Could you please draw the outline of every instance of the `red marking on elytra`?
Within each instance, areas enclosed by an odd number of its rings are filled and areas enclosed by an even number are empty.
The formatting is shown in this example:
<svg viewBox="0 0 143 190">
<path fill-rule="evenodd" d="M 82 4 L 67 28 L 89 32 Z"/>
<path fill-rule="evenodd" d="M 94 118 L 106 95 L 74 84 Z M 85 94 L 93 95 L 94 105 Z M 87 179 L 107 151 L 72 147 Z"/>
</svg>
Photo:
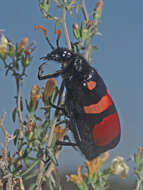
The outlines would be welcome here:
<svg viewBox="0 0 143 190">
<path fill-rule="evenodd" d="M 114 113 L 104 118 L 103 119 L 100 123 L 94 126 L 93 131 L 93 137 L 95 142 L 97 146 L 105 146 L 112 142 L 112 140 L 113 140 L 120 135 L 120 124 L 118 116 L 116 112 L 114 112 Z"/>
<path fill-rule="evenodd" d="M 112 104 L 112 100 L 109 94 L 108 93 L 100 99 L 98 103 L 89 105 L 90 106 L 84 106 L 84 109 L 85 113 L 90 114 L 96 114 L 101 113 L 111 106 Z"/>
<path fill-rule="evenodd" d="M 94 81 L 89 81 L 87 84 L 87 86 L 89 90 L 93 90 L 96 86 L 96 82 Z"/>
</svg>

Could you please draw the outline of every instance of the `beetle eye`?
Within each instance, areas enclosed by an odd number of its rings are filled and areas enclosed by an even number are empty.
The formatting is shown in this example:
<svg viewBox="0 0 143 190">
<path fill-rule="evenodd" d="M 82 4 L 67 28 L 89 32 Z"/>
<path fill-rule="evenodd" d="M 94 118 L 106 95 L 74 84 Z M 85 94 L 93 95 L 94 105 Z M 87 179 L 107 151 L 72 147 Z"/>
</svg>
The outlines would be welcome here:
<svg viewBox="0 0 143 190">
<path fill-rule="evenodd" d="M 62 55 L 62 57 L 65 57 L 70 58 L 71 57 L 71 53 L 67 51 L 64 51 Z"/>
<path fill-rule="evenodd" d="M 67 54 L 69 58 L 71 55 L 71 53 L 69 52 Z"/>
<path fill-rule="evenodd" d="M 65 55 L 63 52 L 62 57 L 65 57 L 66 54 Z"/>
</svg>

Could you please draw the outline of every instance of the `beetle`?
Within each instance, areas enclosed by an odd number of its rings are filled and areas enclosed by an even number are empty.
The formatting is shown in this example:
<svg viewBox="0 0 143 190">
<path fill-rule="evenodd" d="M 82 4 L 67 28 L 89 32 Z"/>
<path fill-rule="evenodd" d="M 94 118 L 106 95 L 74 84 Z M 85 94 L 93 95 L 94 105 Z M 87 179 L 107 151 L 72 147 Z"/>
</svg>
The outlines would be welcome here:
<svg viewBox="0 0 143 190">
<path fill-rule="evenodd" d="M 86 158 L 86 159 L 91 160 L 95 158 L 104 152 L 115 147 L 119 143 L 120 137 L 120 123 L 118 115 L 116 108 L 103 80 L 95 68 L 91 66 L 85 58 L 80 54 L 66 48 L 59 47 L 59 38 L 57 38 L 57 48 L 53 47 L 48 38 L 47 39 L 49 44 L 53 51 L 41 58 L 47 61 L 55 61 L 61 64 L 61 69 L 53 73 L 44 75 L 42 74 L 43 72 L 42 68 L 44 63 L 39 67 L 39 71 L 38 76 L 39 80 L 62 76 L 64 81 L 66 90 L 65 101 L 65 111 L 69 117 L 70 123 L 70 129 L 74 136 L 76 143 L 80 150 Z"/>
</svg>

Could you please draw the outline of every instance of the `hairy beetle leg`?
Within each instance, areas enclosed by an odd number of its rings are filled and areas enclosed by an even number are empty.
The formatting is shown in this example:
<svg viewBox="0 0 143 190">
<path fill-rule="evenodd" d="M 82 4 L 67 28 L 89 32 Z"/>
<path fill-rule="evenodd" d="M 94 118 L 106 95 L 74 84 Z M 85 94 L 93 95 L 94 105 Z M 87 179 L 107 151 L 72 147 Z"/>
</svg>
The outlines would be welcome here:
<svg viewBox="0 0 143 190">
<path fill-rule="evenodd" d="M 61 146 L 72 146 L 77 151 L 77 146 L 79 145 L 77 143 L 73 143 L 73 142 L 72 143 L 68 135 L 66 135 L 64 136 L 64 141 L 59 141 L 59 140 L 56 142 L 56 145 L 61 145 Z M 67 140 L 66 142 L 65 140 Z M 67 142 L 68 141 L 68 142 Z"/>
<path fill-rule="evenodd" d="M 56 145 L 69 146 L 73 146 L 74 147 L 75 146 L 79 146 L 75 143 L 69 142 L 60 141 L 58 141 L 57 140 Z"/>
<path fill-rule="evenodd" d="M 79 52 L 79 46 L 78 48 L 79 42 L 72 43 L 71 41 L 71 46 L 73 51 L 75 52 L 75 49 L 78 54 Z"/>
<path fill-rule="evenodd" d="M 63 113 L 66 117 L 70 118 L 65 109 L 61 107 L 55 105 L 51 102 L 51 98 L 49 98 L 49 103 L 53 108 L 58 109 L 58 110 L 63 112 Z"/>
<path fill-rule="evenodd" d="M 38 75 L 38 79 L 41 80 L 47 79 L 50 78 L 57 77 L 63 73 L 63 71 L 61 70 L 59 70 L 55 72 L 50 74 L 42 75 L 43 73 L 43 69 L 42 68 L 45 63 L 46 65 L 46 62 L 44 62 L 44 63 L 40 65 Z"/>
</svg>

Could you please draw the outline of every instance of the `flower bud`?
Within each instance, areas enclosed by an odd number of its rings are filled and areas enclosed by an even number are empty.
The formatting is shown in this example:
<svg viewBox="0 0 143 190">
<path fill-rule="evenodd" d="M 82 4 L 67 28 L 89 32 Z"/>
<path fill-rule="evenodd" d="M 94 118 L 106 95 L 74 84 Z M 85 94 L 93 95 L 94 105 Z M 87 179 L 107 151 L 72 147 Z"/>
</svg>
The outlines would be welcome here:
<svg viewBox="0 0 143 190">
<path fill-rule="evenodd" d="M 1 36 L 0 45 L 0 58 L 5 60 L 7 55 L 8 55 L 8 50 L 9 52 L 8 47 L 8 39 L 3 35 Z"/>
<path fill-rule="evenodd" d="M 73 174 L 70 175 L 69 180 L 69 181 L 73 182 L 79 186 L 81 190 L 82 188 L 83 190 L 83 185 L 85 190 L 85 185 L 87 184 L 84 184 L 84 179 L 82 173 L 83 166 L 81 166 L 78 168 L 77 175 Z"/>
<path fill-rule="evenodd" d="M 40 87 L 37 85 L 33 85 L 32 90 L 31 88 L 30 101 L 28 108 L 29 106 L 29 112 L 31 112 L 31 113 L 36 111 L 38 103 L 38 100 L 42 97 L 39 95 L 40 91 Z"/>
<path fill-rule="evenodd" d="M 60 126 L 56 126 L 54 130 L 54 131 L 56 135 L 56 139 L 59 140 L 62 138 L 63 138 L 64 135 L 66 131 L 66 128 L 64 128 Z"/>
<path fill-rule="evenodd" d="M 94 179 L 94 178 L 98 172 L 101 166 L 102 162 L 101 158 L 99 157 L 96 158 L 90 161 L 86 160 L 85 162 L 87 166 L 88 171 L 88 175 L 87 175 L 89 179 L 90 180 Z"/>
<path fill-rule="evenodd" d="M 103 6 L 104 6 L 103 0 L 98 0 L 97 5 L 96 3 L 96 8 L 94 10 L 93 14 L 93 18 L 97 21 L 101 18 Z"/>
<path fill-rule="evenodd" d="M 27 37 L 24 37 L 24 39 L 23 37 L 18 45 L 18 50 L 20 51 L 24 49 L 25 49 L 26 46 L 29 40 Z"/>
<path fill-rule="evenodd" d="M 22 66 L 25 68 L 30 65 L 31 59 L 29 55 L 24 55 L 26 56 L 22 56 Z"/>
<path fill-rule="evenodd" d="M 73 31 L 74 35 L 77 40 L 80 39 L 81 36 L 80 31 L 78 24 L 73 24 Z"/>
<path fill-rule="evenodd" d="M 103 0 L 98 0 L 97 4 L 96 5 L 96 11 L 102 11 L 104 4 L 103 5 Z"/>
<path fill-rule="evenodd" d="M 52 95 L 54 91 L 54 89 L 56 85 L 56 79 L 54 78 L 52 78 L 48 80 L 47 81 L 44 91 L 43 96 L 44 101 L 47 101 L 48 100 L 51 95 L 52 97 Z"/>
<path fill-rule="evenodd" d="M 73 24 L 73 29 L 75 30 L 79 29 L 79 28 L 78 24 L 74 23 L 76 24 Z"/>
<path fill-rule="evenodd" d="M 137 158 L 141 159 L 143 155 L 143 147 L 139 147 L 138 152 L 137 156 L 136 154 Z"/>
<path fill-rule="evenodd" d="M 92 20 L 88 20 L 86 24 L 86 28 L 89 29 L 94 23 L 94 21 Z"/>
</svg>

